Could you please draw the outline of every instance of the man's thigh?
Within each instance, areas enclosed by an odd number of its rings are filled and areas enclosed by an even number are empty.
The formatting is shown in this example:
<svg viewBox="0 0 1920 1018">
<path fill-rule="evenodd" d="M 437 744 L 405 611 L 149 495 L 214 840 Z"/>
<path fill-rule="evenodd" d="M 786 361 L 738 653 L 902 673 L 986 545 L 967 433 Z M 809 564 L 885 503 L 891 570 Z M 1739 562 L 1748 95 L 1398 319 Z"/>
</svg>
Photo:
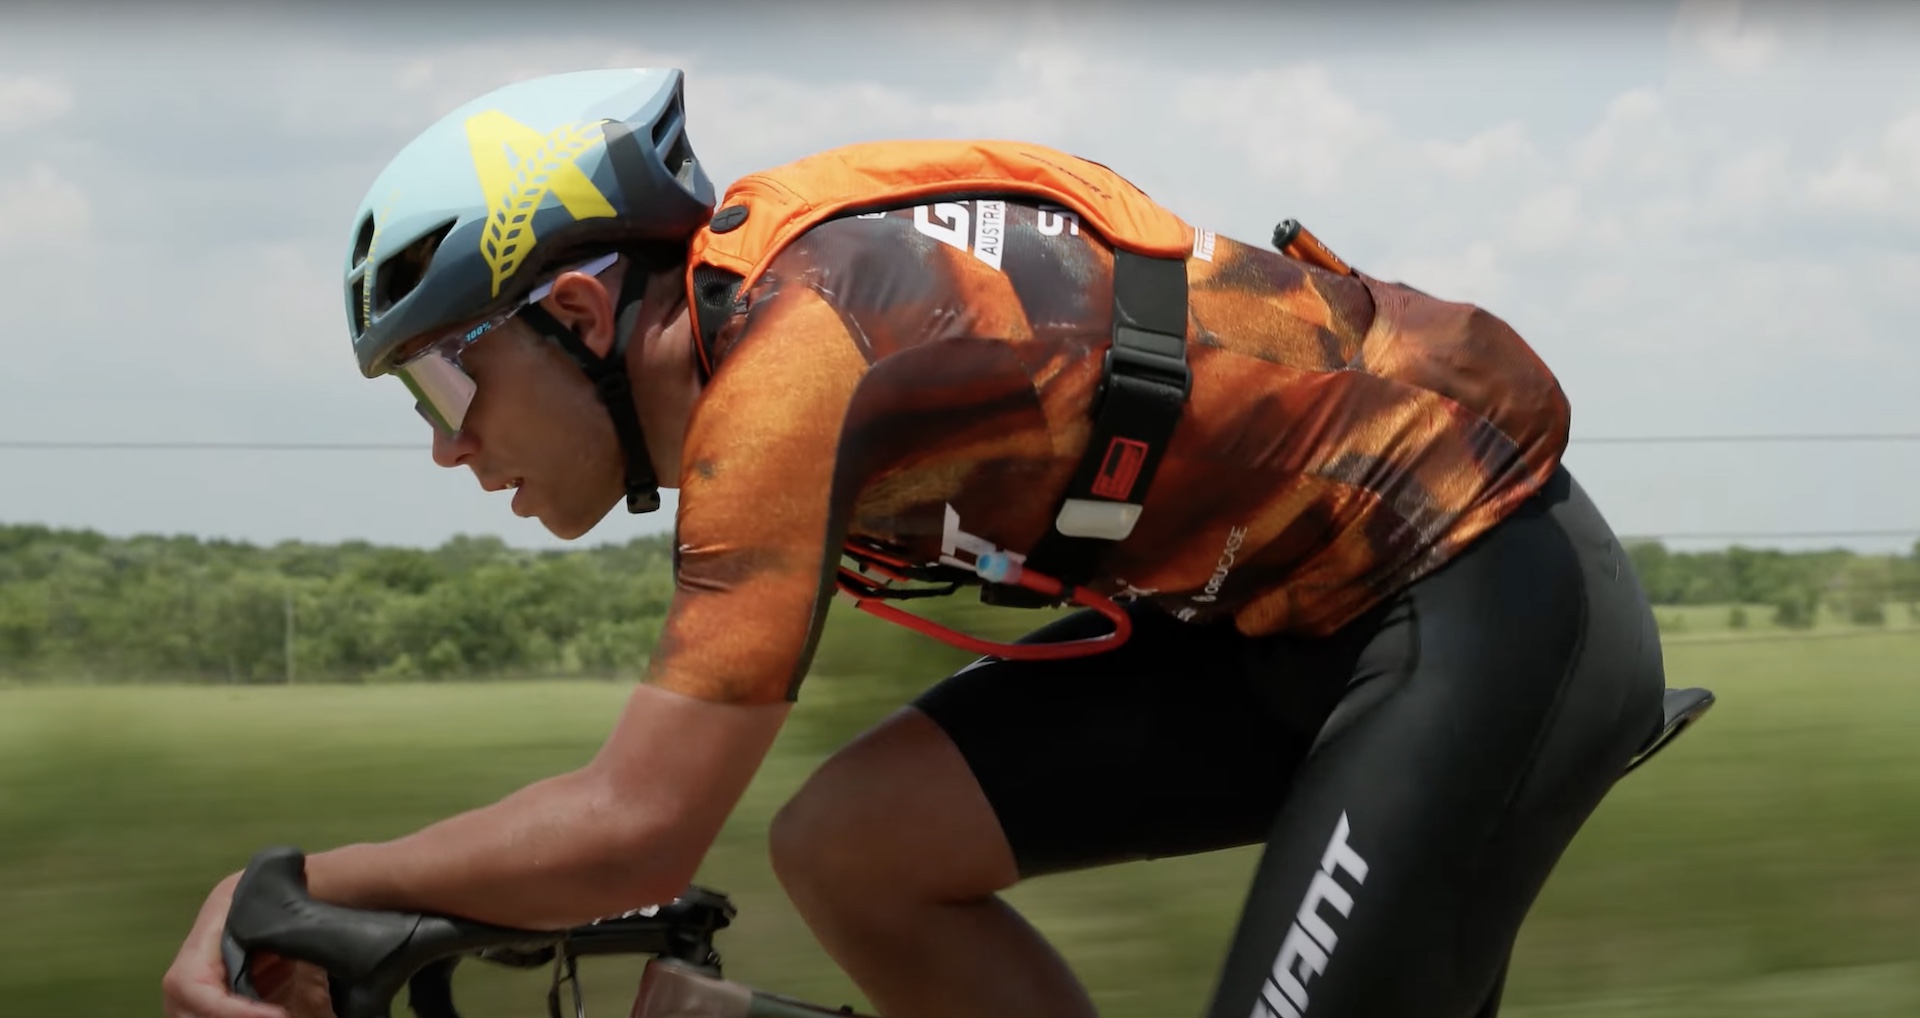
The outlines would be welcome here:
<svg viewBox="0 0 1920 1018">
<path fill-rule="evenodd" d="M 1302 641 L 1280 650 L 1273 640 L 1249 640 L 1227 626 L 1193 626 L 1173 620 L 1154 609 L 1135 606 L 1133 638 L 1116 650 L 1085 658 L 1038 663 L 983 658 L 920 696 L 915 705 L 945 731 L 976 778 L 1013 852 L 1021 877 L 1255 844 L 1265 841 L 1297 767 L 1349 677 L 1358 640 Z M 1090 637 L 1110 625 L 1090 612 L 1065 617 L 1025 638 L 1032 643 Z"/>
<path fill-rule="evenodd" d="M 1209 1018 L 1352 1018 L 1381 1014 L 1453 1018 L 1490 1013 L 1517 930 L 1561 854 L 1658 720 L 1663 677 L 1650 613 L 1603 524 L 1583 519 L 1582 502 L 1546 515 L 1533 508 L 1503 525 L 1458 561 L 1404 593 L 1360 660 L 1358 685 L 1336 710 L 1278 811 L 1211 1008 Z"/>
</svg>

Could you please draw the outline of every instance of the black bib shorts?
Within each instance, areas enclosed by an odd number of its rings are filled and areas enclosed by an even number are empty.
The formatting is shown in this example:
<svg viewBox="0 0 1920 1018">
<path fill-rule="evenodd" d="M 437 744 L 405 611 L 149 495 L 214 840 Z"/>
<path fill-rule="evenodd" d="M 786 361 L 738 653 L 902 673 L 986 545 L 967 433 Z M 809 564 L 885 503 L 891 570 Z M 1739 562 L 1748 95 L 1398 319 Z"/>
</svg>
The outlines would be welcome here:
<svg viewBox="0 0 1920 1018">
<path fill-rule="evenodd" d="M 1328 638 L 1243 637 L 1229 625 L 1190 626 L 1145 605 L 1131 608 L 1137 633 L 1116 652 L 1063 662 L 976 661 L 916 701 L 955 742 L 981 783 L 1025 876 L 1264 843 L 1265 848 L 1207 1013 L 1210 1018 L 1488 1018 L 1496 1013 L 1511 947 L 1525 915 L 1566 846 L 1661 720 L 1664 673 L 1656 622 L 1626 554 L 1598 511 L 1564 468 L 1547 488 L 1456 558 Z M 1086 612 L 1066 617 L 1026 638 L 1042 642 L 1096 635 L 1108 624 Z"/>
</svg>

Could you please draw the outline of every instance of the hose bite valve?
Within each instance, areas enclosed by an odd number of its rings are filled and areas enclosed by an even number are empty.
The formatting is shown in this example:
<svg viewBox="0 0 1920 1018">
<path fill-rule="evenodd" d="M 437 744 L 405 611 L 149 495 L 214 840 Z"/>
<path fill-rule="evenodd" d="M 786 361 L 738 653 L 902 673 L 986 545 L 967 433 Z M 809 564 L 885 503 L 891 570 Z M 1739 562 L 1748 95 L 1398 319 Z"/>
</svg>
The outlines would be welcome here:
<svg viewBox="0 0 1920 1018">
<path fill-rule="evenodd" d="M 1005 552 L 994 551 L 981 554 L 976 559 L 975 570 L 980 577 L 990 583 L 1003 584 L 1019 584 L 1023 574 L 1022 566 Z"/>
</svg>

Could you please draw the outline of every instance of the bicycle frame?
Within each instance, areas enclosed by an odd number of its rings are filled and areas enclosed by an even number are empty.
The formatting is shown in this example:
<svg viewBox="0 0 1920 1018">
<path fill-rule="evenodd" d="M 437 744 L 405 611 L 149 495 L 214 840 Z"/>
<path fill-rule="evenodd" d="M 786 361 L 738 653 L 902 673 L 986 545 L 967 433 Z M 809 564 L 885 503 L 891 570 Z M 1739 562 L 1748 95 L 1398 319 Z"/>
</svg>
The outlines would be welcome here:
<svg viewBox="0 0 1920 1018">
<path fill-rule="evenodd" d="M 851 1008 L 831 1009 L 792 998 L 764 992 L 706 975 L 675 962 L 656 960 L 647 965 L 629 1018 L 829 1018 L 873 1018 L 853 1012 Z"/>
</svg>

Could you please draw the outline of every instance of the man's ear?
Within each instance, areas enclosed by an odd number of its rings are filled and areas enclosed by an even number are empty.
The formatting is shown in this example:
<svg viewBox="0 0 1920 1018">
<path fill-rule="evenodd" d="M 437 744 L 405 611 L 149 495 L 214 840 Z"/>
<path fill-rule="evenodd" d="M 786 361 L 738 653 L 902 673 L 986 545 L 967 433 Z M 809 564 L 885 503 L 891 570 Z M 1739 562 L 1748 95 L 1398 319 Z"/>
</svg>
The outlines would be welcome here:
<svg viewBox="0 0 1920 1018">
<path fill-rule="evenodd" d="M 551 292 L 540 302 L 563 326 L 575 332 L 590 350 L 600 357 L 607 357 L 612 350 L 617 332 L 614 307 L 617 296 L 617 284 L 611 287 L 600 278 L 580 271 L 569 271 L 555 278 Z M 614 266 L 603 272 L 603 276 L 615 276 L 620 263 L 616 262 Z"/>
</svg>

